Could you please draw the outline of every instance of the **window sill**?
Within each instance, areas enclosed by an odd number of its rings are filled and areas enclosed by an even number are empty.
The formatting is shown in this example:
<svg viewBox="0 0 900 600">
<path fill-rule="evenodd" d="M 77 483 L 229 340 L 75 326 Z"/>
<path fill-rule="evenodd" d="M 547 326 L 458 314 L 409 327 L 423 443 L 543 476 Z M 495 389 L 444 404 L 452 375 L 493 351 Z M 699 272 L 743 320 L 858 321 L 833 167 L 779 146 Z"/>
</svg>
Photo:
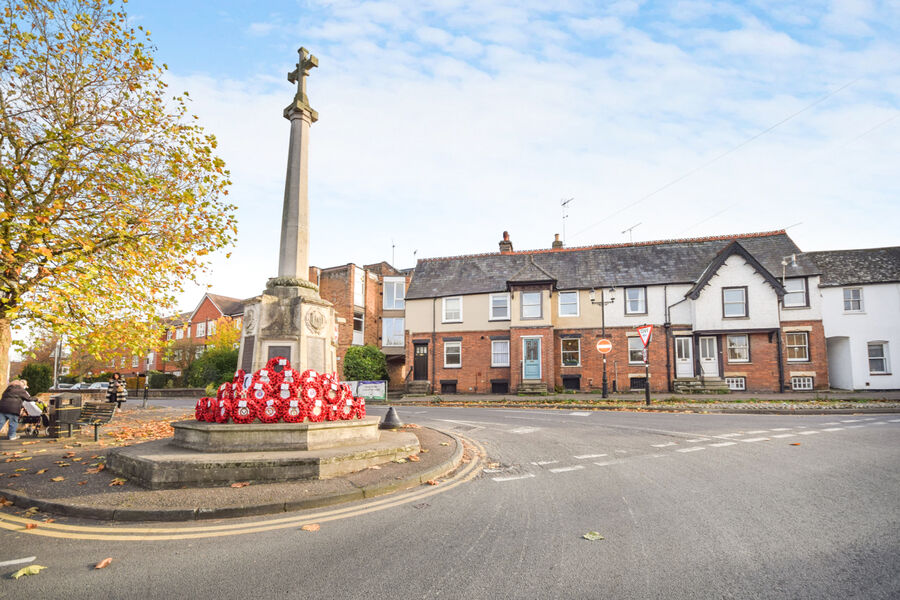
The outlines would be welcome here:
<svg viewBox="0 0 900 600">
<path fill-rule="evenodd" d="M 842 314 L 845 315 L 866 315 L 865 311 L 843 311 Z"/>
<path fill-rule="evenodd" d="M 798 305 L 796 306 L 783 306 L 781 307 L 785 310 L 797 310 L 808 309 L 811 307 L 808 305 Z"/>
<path fill-rule="evenodd" d="M 787 359 L 786 363 L 793 364 L 812 364 L 812 361 L 807 359 L 801 360 L 795 360 Z"/>
<path fill-rule="evenodd" d="M 579 314 L 567 315 L 563 315 L 561 314 L 557 316 L 560 318 L 577 318 L 581 316 Z"/>
<path fill-rule="evenodd" d="M 444 324 L 460 323 L 464 322 L 460 319 L 461 320 L 442 320 L 441 323 Z"/>
<path fill-rule="evenodd" d="M 870 376 L 890 376 L 893 374 L 891 373 L 879 372 L 875 373 L 869 372 Z"/>
<path fill-rule="evenodd" d="M 748 360 L 747 361 L 735 360 L 727 360 L 726 363 L 727 364 L 749 365 L 753 363 L 752 362 Z"/>
<path fill-rule="evenodd" d="M 640 312 L 642 313 L 634 312 L 626 312 L 625 311 L 624 316 L 628 317 L 633 316 L 648 316 L 649 312 Z"/>
<path fill-rule="evenodd" d="M 583 366 L 579 363 L 580 364 L 570 365 L 566 365 L 564 364 L 560 366 L 563 368 L 579 368 Z"/>
<path fill-rule="evenodd" d="M 496 322 L 501 321 L 499 322 L 506 321 L 511 321 L 510 317 L 499 317 L 497 318 L 489 318 L 489 322 Z"/>
<path fill-rule="evenodd" d="M 444 365 L 443 369 L 460 369 L 461 367 L 461 365 Z"/>
<path fill-rule="evenodd" d="M 525 321 L 534 321 L 543 320 L 543 316 L 538 316 L 536 317 L 520 317 L 520 320 Z"/>
<path fill-rule="evenodd" d="M 741 316 L 725 316 L 723 315 L 722 319 L 727 320 L 749 320 L 749 316 L 745 315 Z"/>
<path fill-rule="evenodd" d="M 497 365 L 493 364 L 492 363 L 491 368 L 509 368 L 510 365 L 508 364 L 502 365 L 504 364 L 499 364 Z"/>
</svg>

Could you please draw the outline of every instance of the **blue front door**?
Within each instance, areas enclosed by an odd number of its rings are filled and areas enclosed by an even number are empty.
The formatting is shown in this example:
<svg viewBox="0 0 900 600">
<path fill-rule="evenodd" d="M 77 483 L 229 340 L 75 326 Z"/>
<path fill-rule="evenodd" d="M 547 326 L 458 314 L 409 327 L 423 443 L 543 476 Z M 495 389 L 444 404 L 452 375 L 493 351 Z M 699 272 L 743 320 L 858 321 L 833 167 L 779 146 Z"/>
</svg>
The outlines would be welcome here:
<svg viewBox="0 0 900 600">
<path fill-rule="evenodd" d="M 530 380 L 541 380 L 541 338 L 523 338 L 523 379 Z"/>
</svg>

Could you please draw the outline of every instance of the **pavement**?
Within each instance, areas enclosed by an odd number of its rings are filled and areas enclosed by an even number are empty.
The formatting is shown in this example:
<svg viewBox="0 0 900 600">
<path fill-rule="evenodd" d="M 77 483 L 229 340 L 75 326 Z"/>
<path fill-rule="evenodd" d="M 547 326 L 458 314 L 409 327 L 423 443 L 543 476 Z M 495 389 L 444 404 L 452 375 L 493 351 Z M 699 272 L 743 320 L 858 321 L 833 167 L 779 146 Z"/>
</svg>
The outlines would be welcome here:
<svg viewBox="0 0 900 600">
<path fill-rule="evenodd" d="M 268 514 L 326 506 L 369 498 L 421 485 L 434 484 L 460 466 L 464 456 L 464 444 L 458 436 L 414 425 L 404 427 L 419 437 L 421 453 L 398 462 L 391 462 L 339 478 L 275 483 L 235 482 L 236 487 L 188 488 L 169 490 L 147 490 L 104 469 L 106 454 L 110 448 L 171 436 L 169 422 L 192 417 L 192 411 L 174 408 L 131 408 L 118 413 L 109 427 L 101 429 L 101 442 L 94 442 L 91 427 L 72 438 L 20 438 L 14 441 L 0 440 L 0 504 L 26 509 L 35 507 L 43 513 L 115 521 L 182 521 Z"/>
</svg>

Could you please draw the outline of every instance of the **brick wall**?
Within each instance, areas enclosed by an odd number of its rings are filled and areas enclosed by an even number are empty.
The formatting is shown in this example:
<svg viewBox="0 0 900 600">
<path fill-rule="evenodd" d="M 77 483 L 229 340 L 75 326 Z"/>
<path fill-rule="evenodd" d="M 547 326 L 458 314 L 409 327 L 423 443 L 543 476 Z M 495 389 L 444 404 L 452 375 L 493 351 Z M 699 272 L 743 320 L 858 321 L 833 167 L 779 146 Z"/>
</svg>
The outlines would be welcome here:
<svg viewBox="0 0 900 600">
<path fill-rule="evenodd" d="M 347 349 L 352 343 L 353 327 L 353 321 L 352 264 L 332 269 L 322 270 L 316 269 L 319 280 L 320 296 L 334 305 L 336 316 L 344 319 L 344 323 L 338 323 L 338 339 L 336 353 L 338 360 L 338 365 L 342 367 L 343 359 Z"/>
</svg>

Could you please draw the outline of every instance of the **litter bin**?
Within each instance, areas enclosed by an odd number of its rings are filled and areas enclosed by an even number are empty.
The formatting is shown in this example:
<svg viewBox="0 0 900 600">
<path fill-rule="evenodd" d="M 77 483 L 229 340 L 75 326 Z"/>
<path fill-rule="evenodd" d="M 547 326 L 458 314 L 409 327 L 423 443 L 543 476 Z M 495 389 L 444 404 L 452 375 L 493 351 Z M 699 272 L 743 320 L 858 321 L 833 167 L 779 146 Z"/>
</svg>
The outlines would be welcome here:
<svg viewBox="0 0 900 600">
<path fill-rule="evenodd" d="M 58 438 L 64 435 L 71 436 L 72 427 L 76 424 L 81 412 L 82 404 L 82 399 L 81 394 L 73 393 L 64 393 L 50 397 L 50 418 L 49 433 L 50 437 Z"/>
</svg>

